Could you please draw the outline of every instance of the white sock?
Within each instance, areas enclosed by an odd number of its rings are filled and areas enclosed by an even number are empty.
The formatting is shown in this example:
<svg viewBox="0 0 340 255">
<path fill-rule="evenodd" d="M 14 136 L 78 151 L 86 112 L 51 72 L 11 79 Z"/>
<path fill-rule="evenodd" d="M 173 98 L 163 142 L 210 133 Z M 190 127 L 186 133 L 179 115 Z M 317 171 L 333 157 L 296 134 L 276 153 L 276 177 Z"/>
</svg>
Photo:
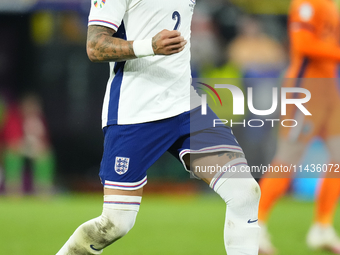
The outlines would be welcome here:
<svg viewBox="0 0 340 255">
<path fill-rule="evenodd" d="M 141 197 L 137 196 L 128 196 L 108 195 L 104 197 L 103 213 L 100 216 L 85 223 L 78 227 L 76 230 L 57 254 L 58 255 L 93 255 L 101 254 L 104 248 L 122 237 L 133 227 L 139 208 L 141 200 Z"/>
<path fill-rule="evenodd" d="M 259 232 L 260 228 L 258 225 L 258 207 L 260 196 L 260 189 L 258 184 L 252 177 L 250 173 L 243 173 L 240 175 L 236 174 L 231 177 L 229 172 L 225 174 L 229 178 L 224 178 L 224 174 L 218 173 L 213 179 L 210 184 L 214 191 L 220 195 L 227 205 L 227 209 L 225 222 L 224 235 L 225 247 L 228 255 L 257 255 L 259 247 Z M 244 159 L 237 159 L 230 162 L 226 165 L 234 166 L 239 170 L 243 169 L 246 164 Z"/>
</svg>

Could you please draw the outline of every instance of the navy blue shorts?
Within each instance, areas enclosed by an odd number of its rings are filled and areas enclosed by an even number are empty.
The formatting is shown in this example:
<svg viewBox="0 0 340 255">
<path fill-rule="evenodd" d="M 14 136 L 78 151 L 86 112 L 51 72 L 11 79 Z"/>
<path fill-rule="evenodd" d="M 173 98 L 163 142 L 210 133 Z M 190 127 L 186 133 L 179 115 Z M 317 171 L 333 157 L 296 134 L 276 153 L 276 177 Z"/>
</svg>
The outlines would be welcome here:
<svg viewBox="0 0 340 255">
<path fill-rule="evenodd" d="M 199 107 L 189 112 L 185 112 L 177 116 L 152 122 L 126 125 L 113 125 L 107 126 L 103 129 L 104 135 L 104 151 L 100 169 L 100 177 L 105 188 L 128 190 L 133 190 L 141 188 L 147 183 L 147 169 L 164 153 L 168 151 L 179 160 L 180 160 L 187 171 L 183 158 L 186 153 L 206 153 L 222 151 L 226 151 L 243 152 L 236 140 L 230 128 L 225 126 L 212 127 L 213 120 L 218 118 L 208 107 L 208 114 L 202 118 Z"/>
</svg>

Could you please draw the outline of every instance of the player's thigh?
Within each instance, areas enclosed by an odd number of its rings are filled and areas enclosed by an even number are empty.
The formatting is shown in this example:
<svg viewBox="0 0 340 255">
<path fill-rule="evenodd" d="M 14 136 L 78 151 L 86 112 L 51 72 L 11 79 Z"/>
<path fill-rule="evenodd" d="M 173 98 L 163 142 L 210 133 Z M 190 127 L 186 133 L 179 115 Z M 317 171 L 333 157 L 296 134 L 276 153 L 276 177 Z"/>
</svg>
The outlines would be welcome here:
<svg viewBox="0 0 340 255">
<path fill-rule="evenodd" d="M 225 126 L 219 126 L 221 127 L 207 128 L 191 134 L 182 145 L 180 155 L 181 156 L 183 151 L 187 152 L 182 158 L 185 163 L 186 169 L 192 172 L 196 176 L 208 183 L 210 183 L 209 179 L 213 178 L 217 171 L 227 164 L 228 162 L 241 157 L 243 161 L 246 162 L 242 149 L 238 143 L 230 128 Z"/>
<path fill-rule="evenodd" d="M 188 119 L 182 125 L 179 129 L 181 130 L 185 130 L 182 135 L 169 150 L 174 156 L 178 155 L 178 159 L 182 162 L 186 170 L 190 172 L 195 176 L 209 183 L 209 180 L 216 174 L 210 169 L 222 167 L 230 161 L 237 158 L 246 164 L 246 160 L 244 158 L 243 151 L 233 133 L 230 127 L 222 125 L 216 127 L 212 126 L 213 120 L 218 118 L 216 114 L 208 107 L 206 115 L 201 116 L 200 107 L 192 110 Z M 207 169 L 209 168 L 209 171 L 198 171 L 199 167 Z"/>
<path fill-rule="evenodd" d="M 240 152 L 235 152 L 221 151 L 217 152 L 202 154 L 196 154 L 186 155 L 187 157 L 183 159 L 190 165 L 191 171 L 198 177 L 204 181 L 208 184 L 210 184 L 212 180 L 219 170 L 217 169 L 221 169 L 230 162 L 238 158 L 245 158 L 244 154 Z"/>
</svg>

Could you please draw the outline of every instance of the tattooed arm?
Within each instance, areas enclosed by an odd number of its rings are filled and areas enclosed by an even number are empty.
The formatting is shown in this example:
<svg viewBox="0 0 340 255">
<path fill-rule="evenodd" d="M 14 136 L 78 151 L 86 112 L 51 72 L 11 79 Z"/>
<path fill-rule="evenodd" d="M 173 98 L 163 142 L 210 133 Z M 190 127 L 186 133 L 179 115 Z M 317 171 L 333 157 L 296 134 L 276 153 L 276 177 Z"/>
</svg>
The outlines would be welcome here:
<svg viewBox="0 0 340 255">
<path fill-rule="evenodd" d="M 93 62 L 109 62 L 111 61 L 118 62 L 136 58 L 133 49 L 133 41 L 128 41 L 121 39 L 113 37 L 111 36 L 116 32 L 112 29 L 107 27 L 101 26 L 88 26 L 87 45 L 87 52 L 89 59 Z M 152 37 L 152 45 L 155 55 L 169 55 L 177 53 L 183 50 L 186 43 L 187 43 L 178 31 L 172 31 L 164 30 Z"/>
</svg>

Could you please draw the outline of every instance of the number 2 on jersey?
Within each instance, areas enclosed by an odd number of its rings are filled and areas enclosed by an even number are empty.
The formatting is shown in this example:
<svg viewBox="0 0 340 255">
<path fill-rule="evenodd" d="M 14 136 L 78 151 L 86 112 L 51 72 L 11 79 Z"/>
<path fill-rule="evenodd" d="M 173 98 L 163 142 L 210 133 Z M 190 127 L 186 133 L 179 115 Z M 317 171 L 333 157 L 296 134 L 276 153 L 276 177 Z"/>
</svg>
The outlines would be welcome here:
<svg viewBox="0 0 340 255">
<path fill-rule="evenodd" d="M 178 30 L 179 27 L 181 22 L 181 17 L 178 11 L 174 11 L 176 12 L 173 12 L 172 17 L 173 20 L 176 20 L 176 24 L 175 25 L 174 30 Z"/>
</svg>

